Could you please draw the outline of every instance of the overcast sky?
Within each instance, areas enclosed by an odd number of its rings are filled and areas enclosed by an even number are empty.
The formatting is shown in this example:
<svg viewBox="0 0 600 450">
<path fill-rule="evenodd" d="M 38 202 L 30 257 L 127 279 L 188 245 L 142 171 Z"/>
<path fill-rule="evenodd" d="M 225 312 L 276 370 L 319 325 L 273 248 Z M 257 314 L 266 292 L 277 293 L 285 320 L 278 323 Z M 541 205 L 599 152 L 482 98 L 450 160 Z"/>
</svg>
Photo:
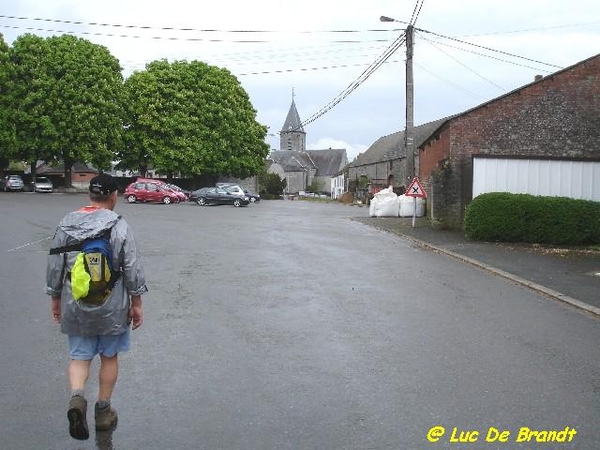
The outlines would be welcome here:
<svg viewBox="0 0 600 450">
<path fill-rule="evenodd" d="M 272 148 L 279 149 L 279 135 L 292 100 L 292 89 L 301 120 L 307 120 L 352 88 L 352 92 L 326 113 L 305 126 L 308 149 L 346 148 L 350 160 L 381 137 L 403 129 L 405 125 L 405 45 L 401 46 L 365 80 L 366 72 L 390 50 L 406 28 L 406 23 L 415 17 L 414 78 L 414 118 L 417 125 L 464 111 L 533 81 L 536 75 L 547 75 L 600 53 L 600 3 L 596 0 L 561 1 L 555 0 L 308 0 L 293 2 L 274 0 L 222 0 L 206 2 L 187 0 L 156 1 L 152 0 L 3 0 L 0 9 L 0 31 L 9 45 L 18 36 L 28 32 L 43 36 L 69 32 L 107 47 L 122 65 L 125 77 L 156 59 L 199 61 L 228 69 L 241 81 L 257 111 L 258 121 L 269 127 L 268 141 Z M 383 23 L 378 19 L 384 14 L 400 22 Z"/>
</svg>

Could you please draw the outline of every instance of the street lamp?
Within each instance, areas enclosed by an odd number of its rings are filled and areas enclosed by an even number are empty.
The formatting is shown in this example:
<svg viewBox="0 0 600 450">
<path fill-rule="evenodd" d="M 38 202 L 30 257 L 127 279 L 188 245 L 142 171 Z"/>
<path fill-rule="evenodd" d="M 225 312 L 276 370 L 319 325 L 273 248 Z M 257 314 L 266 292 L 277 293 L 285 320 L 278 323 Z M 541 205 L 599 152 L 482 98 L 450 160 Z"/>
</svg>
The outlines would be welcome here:
<svg viewBox="0 0 600 450">
<path fill-rule="evenodd" d="M 406 124 L 405 137 L 406 159 L 406 176 L 407 182 L 406 186 L 409 186 L 415 176 L 414 151 L 414 93 L 413 70 L 413 27 L 410 23 L 404 22 L 385 16 L 380 16 L 380 22 L 395 22 L 408 24 L 406 31 L 406 45 L 407 49 L 406 64 L 406 83 L 405 87 L 406 93 Z"/>
<path fill-rule="evenodd" d="M 380 16 L 380 21 L 383 22 L 394 22 L 401 23 L 409 25 L 409 22 L 400 21 L 393 18 L 391 18 L 387 16 Z"/>
</svg>

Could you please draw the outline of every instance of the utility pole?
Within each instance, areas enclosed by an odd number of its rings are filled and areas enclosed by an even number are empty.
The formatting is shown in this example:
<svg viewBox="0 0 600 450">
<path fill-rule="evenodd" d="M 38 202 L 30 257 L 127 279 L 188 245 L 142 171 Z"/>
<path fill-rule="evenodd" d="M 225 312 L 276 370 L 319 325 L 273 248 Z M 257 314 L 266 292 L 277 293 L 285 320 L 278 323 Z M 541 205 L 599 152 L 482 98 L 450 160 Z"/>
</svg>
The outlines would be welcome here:
<svg viewBox="0 0 600 450">
<path fill-rule="evenodd" d="M 405 138 L 406 160 L 406 186 L 409 186 L 416 174 L 415 169 L 414 126 L 414 94 L 413 71 L 413 26 L 409 24 L 406 30 L 406 92 L 406 121 Z"/>
</svg>

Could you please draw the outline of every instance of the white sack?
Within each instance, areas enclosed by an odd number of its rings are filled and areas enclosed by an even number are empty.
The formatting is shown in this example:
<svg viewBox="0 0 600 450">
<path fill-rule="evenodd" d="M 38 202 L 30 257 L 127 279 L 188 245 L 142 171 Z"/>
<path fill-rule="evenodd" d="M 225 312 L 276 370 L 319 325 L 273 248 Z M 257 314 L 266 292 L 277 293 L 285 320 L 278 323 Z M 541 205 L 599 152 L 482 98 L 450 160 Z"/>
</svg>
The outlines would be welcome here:
<svg viewBox="0 0 600 450">
<path fill-rule="evenodd" d="M 404 195 L 400 195 L 398 201 L 399 199 L 399 217 L 413 217 L 414 214 L 416 217 L 423 217 L 425 214 L 425 198 L 416 198 L 416 215 L 415 213 L 415 199 Z"/>
<path fill-rule="evenodd" d="M 398 217 L 399 207 L 399 198 L 393 191 L 391 187 L 382 190 L 375 194 L 370 203 L 369 213 L 370 217 Z"/>
</svg>

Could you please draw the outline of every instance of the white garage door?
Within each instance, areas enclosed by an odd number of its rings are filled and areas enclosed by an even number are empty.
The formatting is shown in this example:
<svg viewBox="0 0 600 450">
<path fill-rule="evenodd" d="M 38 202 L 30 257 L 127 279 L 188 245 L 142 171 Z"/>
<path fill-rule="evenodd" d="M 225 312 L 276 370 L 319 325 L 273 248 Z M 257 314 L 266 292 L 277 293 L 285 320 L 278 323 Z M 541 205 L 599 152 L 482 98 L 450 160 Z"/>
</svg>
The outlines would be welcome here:
<svg viewBox="0 0 600 450">
<path fill-rule="evenodd" d="M 581 199 L 600 201 L 600 162 L 568 161 L 525 159 L 506 159 L 473 157 L 473 197 L 488 192 L 500 192 L 523 193 L 546 196 L 562 196 Z"/>
</svg>

